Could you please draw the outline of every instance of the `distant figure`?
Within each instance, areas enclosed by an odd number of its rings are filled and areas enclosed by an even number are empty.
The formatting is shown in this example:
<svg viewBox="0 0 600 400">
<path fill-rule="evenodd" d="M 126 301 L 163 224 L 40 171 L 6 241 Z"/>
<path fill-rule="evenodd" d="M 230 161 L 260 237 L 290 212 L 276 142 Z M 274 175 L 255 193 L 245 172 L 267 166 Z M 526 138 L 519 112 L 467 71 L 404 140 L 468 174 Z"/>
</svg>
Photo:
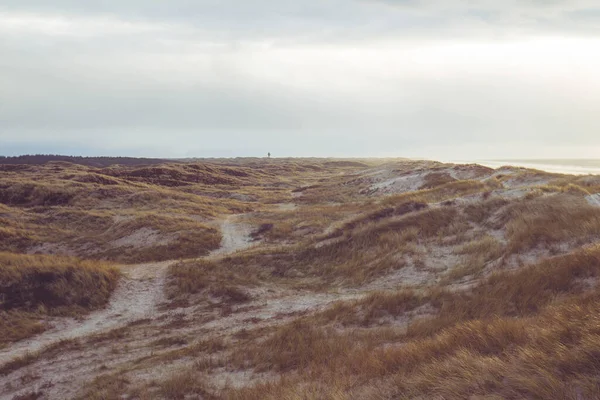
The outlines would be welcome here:
<svg viewBox="0 0 600 400">
<path fill-rule="evenodd" d="M 268 158 L 272 157 L 271 156 L 271 154 L 269 151 L 268 153 Z"/>
</svg>

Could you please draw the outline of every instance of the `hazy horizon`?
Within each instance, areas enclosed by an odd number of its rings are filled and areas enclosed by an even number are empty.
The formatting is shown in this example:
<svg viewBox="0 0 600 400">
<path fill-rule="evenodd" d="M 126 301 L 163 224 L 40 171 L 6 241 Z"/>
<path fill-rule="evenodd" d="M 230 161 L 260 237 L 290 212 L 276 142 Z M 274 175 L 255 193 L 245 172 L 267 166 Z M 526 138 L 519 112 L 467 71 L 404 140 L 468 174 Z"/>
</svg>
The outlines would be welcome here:
<svg viewBox="0 0 600 400">
<path fill-rule="evenodd" d="M 262 156 L 269 152 L 276 156 L 397 157 L 436 159 L 496 159 L 591 158 L 600 153 L 600 114 L 596 113 L 600 98 L 600 6 L 589 0 L 541 2 L 473 2 L 454 0 L 448 2 L 385 0 L 336 0 L 295 2 L 182 0 L 169 1 L 111 0 L 95 3 L 66 0 L 6 0 L 0 10 L 0 154 L 44 153 L 149 157 L 213 157 Z"/>
<path fill-rule="evenodd" d="M 579 175 L 594 174 L 600 174 L 600 158 L 558 159 L 448 159 L 433 159 L 425 157 L 407 157 L 405 159 L 437 161 L 459 164 L 469 164 L 474 163 L 489 167 L 496 169 L 505 166 L 512 166 L 543 170 L 548 172 Z M 231 159 L 256 158 L 267 158 L 266 154 L 253 156 L 242 157 L 238 156 L 226 157 L 147 157 L 152 158 L 162 159 L 166 161 L 171 160 L 192 160 Z M 354 159 L 358 160 L 367 159 L 386 159 L 386 157 L 316 157 L 312 156 L 298 157 L 279 157 L 272 155 L 271 159 L 286 159 L 290 158 L 307 159 L 313 158 L 318 159 Z M 89 156 L 82 155 L 52 154 L 51 155 L 62 157 L 104 157 L 108 158 L 117 157 L 136 157 L 129 155 L 111 155 L 109 154 Z M 22 154 L 19 156 L 33 156 L 36 154 Z M 0 157 L 5 157 L 1 153 Z"/>
</svg>

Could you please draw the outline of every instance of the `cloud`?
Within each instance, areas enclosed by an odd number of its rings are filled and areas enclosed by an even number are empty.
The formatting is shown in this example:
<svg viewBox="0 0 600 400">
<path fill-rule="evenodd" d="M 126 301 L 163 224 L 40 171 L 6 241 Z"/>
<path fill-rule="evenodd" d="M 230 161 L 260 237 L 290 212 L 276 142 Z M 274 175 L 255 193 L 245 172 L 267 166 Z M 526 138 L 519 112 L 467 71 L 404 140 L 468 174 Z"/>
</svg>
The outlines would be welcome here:
<svg viewBox="0 0 600 400">
<path fill-rule="evenodd" d="M 151 156 L 162 151 L 170 155 L 253 154 L 269 147 L 279 154 L 308 155 L 417 154 L 441 145 L 452 151 L 467 149 L 474 155 L 502 148 L 505 153 L 516 146 L 503 143 L 544 142 L 553 149 L 569 144 L 575 149 L 599 145 L 600 120 L 594 107 L 600 100 L 599 56 L 596 18 L 600 15 L 591 1 L 515 2 L 462 2 L 357 0 L 287 1 L 105 1 L 101 2 L 5 0 L 0 10 L 0 153 L 38 142 L 52 148 L 86 148 L 85 152 L 144 148 Z"/>
<path fill-rule="evenodd" d="M 487 0 L 475 2 L 463 0 L 434 1 L 378 0 L 321 0 L 293 1 L 249 0 L 241 2 L 236 0 L 176 0 L 168 2 L 157 0 L 144 1 L 138 0 L 90 2 L 72 1 L 5 0 L 0 8 L 11 25 L 24 26 L 25 22 L 35 20 L 35 27 L 62 32 L 72 32 L 92 30 L 101 26 L 123 32 L 149 29 L 157 25 L 184 26 L 195 29 L 206 37 L 222 40 L 247 40 L 268 39 L 276 41 L 298 41 L 302 42 L 358 40 L 394 36 L 434 38 L 442 34 L 453 37 L 463 37 L 475 34 L 491 37 L 502 37 L 515 35 L 574 34 L 597 34 L 600 27 L 597 23 L 600 16 L 597 2 L 589 0 L 525 1 L 510 0 L 502 2 Z"/>
<path fill-rule="evenodd" d="M 119 36 L 153 32 L 164 34 L 170 27 L 166 24 L 132 21 L 122 19 L 111 16 L 83 16 L 69 17 L 58 14 L 46 15 L 42 14 L 15 12 L 0 12 L 0 34 L 9 35 L 30 35 L 55 36 L 86 38 L 97 36 Z"/>
</svg>

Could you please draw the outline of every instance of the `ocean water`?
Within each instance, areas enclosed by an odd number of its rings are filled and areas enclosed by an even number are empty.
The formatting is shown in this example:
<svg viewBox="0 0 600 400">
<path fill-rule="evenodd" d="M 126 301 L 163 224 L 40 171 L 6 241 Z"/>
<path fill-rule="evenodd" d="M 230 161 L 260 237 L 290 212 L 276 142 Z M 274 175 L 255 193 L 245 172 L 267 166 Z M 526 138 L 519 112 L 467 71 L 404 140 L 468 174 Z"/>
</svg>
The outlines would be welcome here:
<svg viewBox="0 0 600 400">
<path fill-rule="evenodd" d="M 585 175 L 589 174 L 600 175 L 600 159 L 533 159 L 529 160 L 525 159 L 513 160 L 484 160 L 474 161 L 475 163 L 493 168 L 498 168 L 506 165 L 530 168 L 541 170 L 554 173 L 558 173 L 580 175 Z"/>
</svg>

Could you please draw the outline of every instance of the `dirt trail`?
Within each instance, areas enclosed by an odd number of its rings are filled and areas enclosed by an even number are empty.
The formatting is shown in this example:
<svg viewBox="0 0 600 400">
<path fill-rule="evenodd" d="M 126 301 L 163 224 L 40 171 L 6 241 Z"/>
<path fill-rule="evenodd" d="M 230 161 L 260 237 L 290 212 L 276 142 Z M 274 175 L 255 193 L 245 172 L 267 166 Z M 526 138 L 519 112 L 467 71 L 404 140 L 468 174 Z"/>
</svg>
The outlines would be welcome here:
<svg viewBox="0 0 600 400">
<path fill-rule="evenodd" d="M 0 355 L 0 364 L 28 351 L 36 351 L 66 338 L 81 338 L 79 346 L 68 347 L 56 354 L 45 356 L 26 366 L 0 377 L 0 399 L 26 395 L 33 391 L 41 390 L 43 399 L 57 399 L 74 398 L 82 393 L 85 387 L 97 377 L 108 374 L 116 374 L 140 387 L 159 382 L 175 371 L 191 368 L 198 357 L 181 357 L 170 360 L 169 355 L 175 351 L 193 351 L 194 344 L 201 340 L 232 338 L 247 331 L 260 330 L 287 323 L 303 315 L 323 310 L 334 302 L 355 300 L 363 297 L 366 293 L 354 290 L 328 293 L 319 293 L 266 282 L 259 286 L 245 288 L 252 299 L 248 302 L 233 306 L 226 312 L 218 314 L 212 301 L 172 308 L 160 307 L 162 303 L 167 303 L 164 294 L 168 268 L 174 261 L 123 267 L 124 276 L 106 309 L 93 313 L 83 321 L 70 320 L 33 340 L 19 343 Z M 255 244 L 250 238 L 252 227 L 243 223 L 243 215 L 232 215 L 221 221 L 222 242 L 220 248 L 206 257 L 219 258 Z M 210 377 L 211 384 L 221 387 L 234 372 L 215 370 Z M 127 327 L 122 336 L 117 335 L 99 339 L 88 336 L 97 333 L 109 333 L 119 327 Z M 251 375 L 243 381 L 248 384 L 262 377 Z M 278 211 L 286 211 L 293 208 L 278 206 Z M 130 322 L 148 318 L 139 324 L 131 325 Z M 164 355 L 164 361 L 157 361 Z"/>
<path fill-rule="evenodd" d="M 22 356 L 29 352 L 34 352 L 59 341 L 67 339 L 74 339 L 123 326 L 133 321 L 145 318 L 150 318 L 155 314 L 157 307 L 164 299 L 163 288 L 165 283 L 167 267 L 173 262 L 149 263 L 121 267 L 124 275 L 106 308 L 92 313 L 82 321 L 71 319 L 56 320 L 53 328 L 38 336 L 18 343 L 6 349 L 0 351 L 0 364 L 16 357 Z"/>
<path fill-rule="evenodd" d="M 335 301 L 361 298 L 363 293 L 318 293 L 268 285 L 248 290 L 253 299 L 250 303 L 236 306 L 232 313 L 214 318 L 214 310 L 202 303 L 189 307 L 170 309 L 160 306 L 165 303 L 164 292 L 168 268 L 174 261 L 123 267 L 124 276 L 106 309 L 91 314 L 84 321 L 64 320 L 53 329 L 31 340 L 18 343 L 0 354 L 0 365 L 9 360 L 46 347 L 63 339 L 81 339 L 81 346 L 66 349 L 58 354 L 41 358 L 33 363 L 0 377 L 0 399 L 26 395 L 41 389 L 43 399 L 75 398 L 89 382 L 101 375 L 127 369 L 123 376 L 139 384 L 159 381 L 175 369 L 189 366 L 195 359 L 185 358 L 171 361 L 168 367 L 152 360 L 157 354 L 168 353 L 173 350 L 172 346 L 162 347 L 156 343 L 175 338 L 186 338 L 189 347 L 197 338 L 218 338 L 229 337 L 246 329 L 262 329 L 287 322 L 303 314 L 324 309 Z M 233 215 L 221 221 L 222 240 L 221 247 L 207 257 L 215 258 L 224 256 L 255 244 L 250 239 L 251 227 L 241 221 L 242 215 Z M 99 333 L 108 333 L 120 327 L 127 327 L 126 334 L 97 340 L 88 336 Z M 215 385 L 227 375 L 226 371 L 222 376 L 218 374 L 211 378 Z M 140 324 L 131 325 L 130 322 L 148 319 Z"/>
<path fill-rule="evenodd" d="M 106 308 L 92 313 L 82 321 L 74 319 L 58 319 L 52 323 L 53 328 L 38 336 L 17 343 L 0 351 L 0 366 L 12 359 L 40 350 L 62 340 L 79 338 L 103 332 L 124 326 L 134 321 L 148 318 L 152 319 L 159 315 L 158 306 L 165 301 L 164 292 L 168 267 L 177 261 L 166 261 L 133 265 L 122 266 L 123 276 L 109 303 Z M 249 236 L 252 228 L 237 221 L 239 214 L 225 218 L 221 224 L 223 239 L 219 249 L 211 253 L 209 257 L 219 257 L 239 250 L 252 245 Z"/>
<path fill-rule="evenodd" d="M 238 221 L 244 214 L 237 214 L 229 216 L 222 221 L 220 227 L 222 238 L 220 248 L 212 252 L 208 257 L 218 257 L 233 253 L 253 245 L 250 236 L 253 227 Z"/>
</svg>

